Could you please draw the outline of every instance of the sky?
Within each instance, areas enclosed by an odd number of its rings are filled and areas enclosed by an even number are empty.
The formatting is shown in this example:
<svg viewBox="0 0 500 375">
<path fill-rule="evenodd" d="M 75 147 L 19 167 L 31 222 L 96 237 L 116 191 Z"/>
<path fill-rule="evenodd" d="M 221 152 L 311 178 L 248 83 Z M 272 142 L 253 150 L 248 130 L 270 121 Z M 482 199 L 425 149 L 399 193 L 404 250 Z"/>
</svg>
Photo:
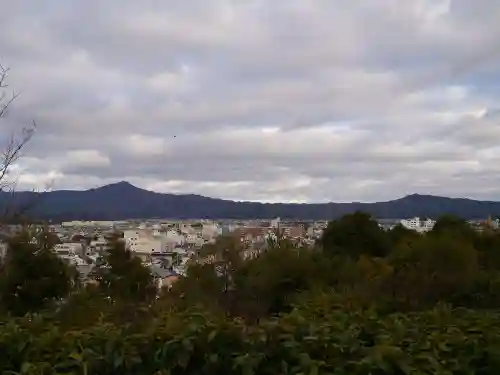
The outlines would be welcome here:
<svg viewBox="0 0 500 375">
<path fill-rule="evenodd" d="M 0 123 L 0 142 L 35 119 L 37 132 L 10 173 L 18 179 L 18 189 L 87 189 L 122 180 L 156 192 L 191 193 L 228 199 L 271 202 L 382 201 L 415 193 L 500 200 L 500 1 L 496 0 L 170 0 L 46 0 L 0 1 L 0 62 L 9 69 L 8 86 L 20 94 Z"/>
</svg>

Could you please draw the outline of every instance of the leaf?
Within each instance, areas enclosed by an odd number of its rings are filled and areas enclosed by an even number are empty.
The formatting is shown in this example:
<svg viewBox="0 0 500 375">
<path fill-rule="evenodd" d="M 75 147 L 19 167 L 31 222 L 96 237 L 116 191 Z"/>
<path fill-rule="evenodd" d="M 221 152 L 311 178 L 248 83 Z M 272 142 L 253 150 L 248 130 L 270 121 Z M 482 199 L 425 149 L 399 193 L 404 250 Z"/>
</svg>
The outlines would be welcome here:
<svg viewBox="0 0 500 375">
<path fill-rule="evenodd" d="M 69 359 L 62 362 L 57 363 L 54 367 L 54 369 L 66 369 L 78 365 L 79 361 L 77 361 L 73 359 Z"/>
<path fill-rule="evenodd" d="M 313 364 L 310 369 L 309 375 L 318 375 L 319 371 L 319 369 L 317 365 L 315 364 Z"/>
<path fill-rule="evenodd" d="M 185 352 L 184 352 L 180 354 L 177 360 L 178 365 L 182 368 L 185 369 L 186 369 L 189 363 L 190 359 L 190 354 Z"/>
<path fill-rule="evenodd" d="M 79 362 L 82 360 L 82 355 L 79 353 L 71 353 L 68 357 L 75 360 Z"/>
<path fill-rule="evenodd" d="M 215 330 L 211 332 L 210 333 L 208 337 L 208 341 L 209 343 L 213 341 L 217 334 L 217 331 Z"/>
<path fill-rule="evenodd" d="M 21 366 L 21 370 L 20 373 L 23 374 L 27 374 L 33 366 L 32 364 L 28 362 L 24 362 Z"/>
<path fill-rule="evenodd" d="M 115 369 L 119 368 L 123 363 L 124 361 L 124 357 L 121 353 L 114 356 L 114 360 L 113 364 Z"/>
<path fill-rule="evenodd" d="M 193 350 L 193 346 L 190 340 L 186 338 L 182 340 L 182 345 L 186 350 L 191 351 Z"/>
<path fill-rule="evenodd" d="M 28 340 L 24 340 L 22 341 L 18 344 L 17 350 L 19 354 L 20 353 L 25 350 L 29 343 Z"/>
</svg>

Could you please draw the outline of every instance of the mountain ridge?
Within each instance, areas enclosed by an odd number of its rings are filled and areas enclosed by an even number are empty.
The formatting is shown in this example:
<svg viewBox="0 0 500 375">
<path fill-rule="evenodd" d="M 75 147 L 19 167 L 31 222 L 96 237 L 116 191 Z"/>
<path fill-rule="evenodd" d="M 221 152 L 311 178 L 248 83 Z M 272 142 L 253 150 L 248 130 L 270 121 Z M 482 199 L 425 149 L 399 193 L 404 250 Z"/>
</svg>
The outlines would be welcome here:
<svg viewBox="0 0 500 375">
<path fill-rule="evenodd" d="M 343 203 L 268 203 L 226 200 L 193 194 L 160 193 L 139 188 L 125 181 L 110 184 L 86 190 L 59 190 L 40 193 L 32 192 L 0 193 L 0 207 L 32 204 L 29 215 L 37 219 L 50 219 L 55 221 L 74 220 L 118 220 L 140 218 L 173 218 L 182 219 L 195 218 L 218 219 L 222 218 L 233 219 L 249 219 L 258 218 L 267 219 L 275 217 L 294 219 L 332 219 L 359 210 L 367 212 L 378 218 L 385 219 L 392 219 L 417 216 L 426 217 L 436 217 L 443 214 L 454 214 L 467 219 L 500 216 L 500 202 L 475 200 L 468 198 L 454 198 L 431 195 L 412 194 L 389 201 L 366 203 L 361 202 Z"/>
</svg>

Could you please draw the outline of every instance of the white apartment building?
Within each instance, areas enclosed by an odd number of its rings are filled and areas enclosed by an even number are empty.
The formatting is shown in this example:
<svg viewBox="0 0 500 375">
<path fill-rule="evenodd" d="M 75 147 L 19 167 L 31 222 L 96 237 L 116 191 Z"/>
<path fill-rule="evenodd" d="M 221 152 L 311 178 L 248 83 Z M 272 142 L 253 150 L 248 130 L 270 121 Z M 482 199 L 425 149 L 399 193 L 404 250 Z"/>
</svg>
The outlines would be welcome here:
<svg viewBox="0 0 500 375">
<path fill-rule="evenodd" d="M 189 234 L 185 236 L 185 243 L 197 246 L 202 246 L 205 242 L 205 240 L 201 237 L 199 235 L 193 234 Z"/>
<path fill-rule="evenodd" d="M 88 227 L 97 227 L 112 228 L 116 222 L 112 221 L 70 221 L 68 222 L 63 222 L 61 223 L 61 227 L 66 228 L 72 228 L 79 227 L 77 228 Z"/>
<path fill-rule="evenodd" d="M 182 234 L 188 234 L 192 235 L 196 234 L 197 231 L 191 225 L 181 224 L 179 228 L 179 229 Z"/>
<path fill-rule="evenodd" d="M 83 244 L 81 243 L 75 242 L 77 243 L 68 243 L 56 244 L 54 247 L 54 251 L 56 254 L 61 256 L 66 255 L 79 255 L 83 253 Z"/>
<path fill-rule="evenodd" d="M 167 237 L 156 230 L 138 229 L 124 230 L 124 239 L 127 247 L 137 255 L 143 259 L 147 259 L 154 253 L 166 253 L 168 241 Z"/>
<path fill-rule="evenodd" d="M 177 230 L 168 230 L 165 235 L 168 243 L 174 246 L 179 246 L 184 244 L 186 240 L 185 236 L 178 233 Z"/>
<path fill-rule="evenodd" d="M 215 223 L 203 223 L 202 231 L 201 232 L 201 236 L 205 239 L 211 239 L 218 236 L 222 233 L 222 229 Z"/>
<path fill-rule="evenodd" d="M 100 252 L 104 250 L 108 247 L 108 241 L 103 238 L 101 238 L 97 240 L 92 240 L 89 245 L 87 251 L 87 255 L 91 254 L 94 252 Z"/>
<path fill-rule="evenodd" d="M 419 232 L 427 232 L 433 229 L 433 228 L 435 224 L 435 220 L 429 219 L 421 221 L 419 217 L 413 217 L 415 218 L 401 220 L 400 223 L 405 228 Z"/>
</svg>

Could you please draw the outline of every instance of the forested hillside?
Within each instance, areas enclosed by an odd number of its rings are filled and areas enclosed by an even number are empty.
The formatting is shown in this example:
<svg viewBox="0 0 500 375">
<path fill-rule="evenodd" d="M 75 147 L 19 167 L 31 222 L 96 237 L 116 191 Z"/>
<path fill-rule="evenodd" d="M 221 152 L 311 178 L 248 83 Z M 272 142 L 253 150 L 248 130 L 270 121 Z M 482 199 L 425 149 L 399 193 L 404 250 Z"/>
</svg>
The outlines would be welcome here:
<svg viewBox="0 0 500 375">
<path fill-rule="evenodd" d="M 262 218 L 267 219 L 277 217 L 292 219 L 330 220 L 357 211 L 367 212 L 377 218 L 395 219 L 418 216 L 436 218 L 444 214 L 452 214 L 468 219 L 480 219 L 490 216 L 500 216 L 500 202 L 482 201 L 415 194 L 385 202 L 363 203 L 313 203 L 309 204 L 277 203 L 241 202 L 207 197 L 189 194 L 162 194 L 138 188 L 126 182 L 121 182 L 83 191 L 54 191 L 38 193 L 32 192 L 0 192 L 0 209 L 6 205 L 25 207 L 29 207 L 29 215 L 38 219 L 57 221 L 84 220 L 119 220 L 137 218 L 174 218 L 183 219 L 198 218 L 221 219 L 251 219 Z"/>
</svg>

